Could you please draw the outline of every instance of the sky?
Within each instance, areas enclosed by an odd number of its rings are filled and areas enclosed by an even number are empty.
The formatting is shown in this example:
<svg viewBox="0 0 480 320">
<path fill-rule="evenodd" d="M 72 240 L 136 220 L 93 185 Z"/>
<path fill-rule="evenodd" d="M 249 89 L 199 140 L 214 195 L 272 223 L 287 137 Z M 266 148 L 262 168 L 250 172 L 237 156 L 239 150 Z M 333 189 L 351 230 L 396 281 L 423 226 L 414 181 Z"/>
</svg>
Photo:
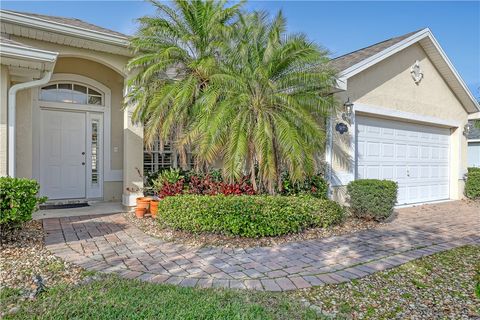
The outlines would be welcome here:
<svg viewBox="0 0 480 320">
<path fill-rule="evenodd" d="M 405 1 L 401 2 L 391 1 L 250 1 L 245 4 L 246 10 L 265 10 L 273 15 L 281 9 L 287 19 L 289 32 L 300 32 L 306 34 L 311 40 L 328 49 L 333 57 L 341 55 L 399 35 L 427 27 L 431 29 L 434 35 L 474 95 L 480 98 L 480 1 L 440 1 Z M 2 1 L 0 3 L 0 8 L 20 11 L 76 18 L 107 28 L 127 34 L 134 34 L 136 27 L 135 18 L 155 13 L 152 5 L 142 1 Z"/>
</svg>

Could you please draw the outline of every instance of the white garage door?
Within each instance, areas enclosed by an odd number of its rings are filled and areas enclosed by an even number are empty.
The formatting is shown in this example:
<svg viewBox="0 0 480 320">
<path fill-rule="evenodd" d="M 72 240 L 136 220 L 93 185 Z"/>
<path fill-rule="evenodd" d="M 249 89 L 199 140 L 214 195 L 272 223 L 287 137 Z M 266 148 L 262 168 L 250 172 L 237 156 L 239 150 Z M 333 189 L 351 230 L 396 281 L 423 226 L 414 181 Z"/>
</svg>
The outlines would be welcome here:
<svg viewBox="0 0 480 320">
<path fill-rule="evenodd" d="M 358 179 L 386 179 L 398 182 L 398 205 L 449 199 L 449 142 L 450 130 L 448 129 L 369 117 L 357 116 L 357 151 L 356 158 L 357 168 L 356 175 Z"/>
</svg>

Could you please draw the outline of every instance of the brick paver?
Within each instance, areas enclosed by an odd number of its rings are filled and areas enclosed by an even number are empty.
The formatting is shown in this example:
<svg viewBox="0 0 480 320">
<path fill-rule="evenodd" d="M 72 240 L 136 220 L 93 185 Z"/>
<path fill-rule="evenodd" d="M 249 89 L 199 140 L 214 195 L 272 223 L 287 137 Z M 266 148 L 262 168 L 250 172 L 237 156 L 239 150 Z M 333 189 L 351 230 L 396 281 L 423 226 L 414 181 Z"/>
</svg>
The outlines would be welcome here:
<svg viewBox="0 0 480 320">
<path fill-rule="evenodd" d="M 346 235 L 279 245 L 271 247 L 241 248 L 236 249 L 216 247 L 195 248 L 158 239 L 147 235 L 127 222 L 120 214 L 43 219 L 46 247 L 59 257 L 93 271 L 116 273 L 126 278 L 133 278 L 156 283 L 168 283 L 182 286 L 207 288 L 213 287 L 275 291 L 293 290 L 326 284 L 339 283 L 366 276 L 377 271 L 388 269 L 418 258 L 467 244 L 480 244 L 480 204 L 457 201 L 396 210 L 398 214 L 394 220 L 378 228 Z"/>
</svg>

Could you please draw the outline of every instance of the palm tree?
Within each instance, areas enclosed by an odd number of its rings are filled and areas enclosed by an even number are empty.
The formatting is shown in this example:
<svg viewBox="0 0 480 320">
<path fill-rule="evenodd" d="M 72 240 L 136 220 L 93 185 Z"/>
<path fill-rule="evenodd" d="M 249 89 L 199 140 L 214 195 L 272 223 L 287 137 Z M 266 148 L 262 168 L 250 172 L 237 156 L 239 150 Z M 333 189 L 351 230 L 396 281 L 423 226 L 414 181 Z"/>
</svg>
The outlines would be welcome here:
<svg viewBox="0 0 480 320">
<path fill-rule="evenodd" d="M 158 137 L 162 145 L 170 140 L 174 142 L 180 138 L 190 124 L 192 117 L 192 107 L 207 86 L 211 75 L 217 68 L 217 58 L 226 38 L 231 31 L 242 3 L 226 7 L 226 1 L 194 1 L 174 0 L 172 7 L 154 0 L 150 1 L 157 8 L 157 15 L 138 18 L 140 28 L 130 42 L 136 56 L 130 60 L 127 66 L 128 70 L 134 74 L 128 81 L 128 85 L 131 90 L 127 96 L 126 102 L 135 106 L 132 121 L 144 123 L 145 143 L 150 146 Z M 178 149 L 182 166 L 186 166 L 186 145 L 182 145 Z"/>
<path fill-rule="evenodd" d="M 298 181 L 313 173 L 318 168 L 317 156 L 324 150 L 325 138 L 323 125 L 325 116 L 334 106 L 334 99 L 329 93 L 335 82 L 335 72 L 328 67 L 328 52 L 311 43 L 303 34 L 285 35 L 286 22 L 281 12 L 270 22 L 265 13 L 257 12 L 249 15 L 242 16 L 234 36 L 230 38 L 215 71 L 209 74 L 209 85 L 195 104 L 195 120 L 184 142 L 194 143 L 196 156 L 208 163 L 213 163 L 219 159 L 223 159 L 223 175 L 231 180 L 237 180 L 247 173 L 255 189 L 265 189 L 270 193 L 281 187 L 281 171 L 288 170 L 291 180 Z"/>
</svg>

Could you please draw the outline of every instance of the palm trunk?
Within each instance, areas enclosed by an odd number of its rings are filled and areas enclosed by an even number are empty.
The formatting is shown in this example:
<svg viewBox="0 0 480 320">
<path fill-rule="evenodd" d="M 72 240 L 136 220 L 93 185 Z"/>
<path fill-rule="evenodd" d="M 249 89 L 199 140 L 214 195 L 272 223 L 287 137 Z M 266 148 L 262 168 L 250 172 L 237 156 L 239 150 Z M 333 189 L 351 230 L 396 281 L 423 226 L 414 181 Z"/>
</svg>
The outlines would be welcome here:
<svg viewBox="0 0 480 320">
<path fill-rule="evenodd" d="M 252 144 L 249 144 L 249 157 L 250 177 L 250 181 L 252 186 L 256 193 L 258 191 L 258 187 L 256 181 L 255 166 L 255 162 L 253 146 Z"/>
</svg>

